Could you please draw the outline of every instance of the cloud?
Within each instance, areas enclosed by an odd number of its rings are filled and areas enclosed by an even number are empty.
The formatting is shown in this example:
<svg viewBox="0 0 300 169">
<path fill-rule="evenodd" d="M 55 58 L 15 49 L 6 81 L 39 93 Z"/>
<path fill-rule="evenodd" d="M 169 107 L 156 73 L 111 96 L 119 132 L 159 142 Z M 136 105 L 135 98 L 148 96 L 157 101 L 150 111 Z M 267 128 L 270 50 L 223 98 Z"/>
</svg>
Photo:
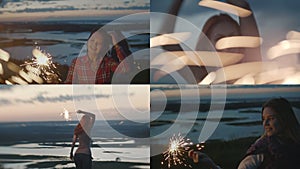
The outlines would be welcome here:
<svg viewBox="0 0 300 169">
<path fill-rule="evenodd" d="M 100 94 L 92 95 L 71 95 L 65 94 L 67 95 L 51 96 L 45 96 L 45 93 L 39 93 L 37 96 L 29 99 L 15 99 L 15 102 L 18 103 L 33 103 L 35 102 L 44 103 L 48 102 L 49 103 L 66 102 L 75 100 L 77 101 L 88 100 L 92 100 L 96 98 L 98 99 L 101 98 L 108 98 L 111 96 L 109 95 Z"/>
<path fill-rule="evenodd" d="M 6 99 L 0 99 L 0 106 L 2 106 L 11 105 L 12 103 L 10 100 Z"/>
</svg>

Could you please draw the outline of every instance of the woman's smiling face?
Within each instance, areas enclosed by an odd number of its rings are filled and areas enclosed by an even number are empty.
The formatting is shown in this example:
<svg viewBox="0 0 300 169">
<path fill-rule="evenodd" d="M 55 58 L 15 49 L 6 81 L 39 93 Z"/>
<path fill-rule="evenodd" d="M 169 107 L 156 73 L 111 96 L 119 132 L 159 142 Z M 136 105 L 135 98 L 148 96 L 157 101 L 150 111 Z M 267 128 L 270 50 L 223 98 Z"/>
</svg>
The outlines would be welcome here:
<svg viewBox="0 0 300 169">
<path fill-rule="evenodd" d="M 106 49 L 104 40 L 105 41 L 102 34 L 97 31 L 92 35 L 88 41 L 88 55 L 91 60 L 95 60 L 100 56 L 102 56 L 102 58 L 107 51 L 105 51 Z"/>
<path fill-rule="evenodd" d="M 282 131 L 282 127 L 280 125 L 278 120 L 276 116 L 276 112 L 275 112 L 269 107 L 265 107 L 262 114 L 263 126 L 264 126 L 265 134 L 268 136 L 272 136 L 277 135 Z"/>
</svg>

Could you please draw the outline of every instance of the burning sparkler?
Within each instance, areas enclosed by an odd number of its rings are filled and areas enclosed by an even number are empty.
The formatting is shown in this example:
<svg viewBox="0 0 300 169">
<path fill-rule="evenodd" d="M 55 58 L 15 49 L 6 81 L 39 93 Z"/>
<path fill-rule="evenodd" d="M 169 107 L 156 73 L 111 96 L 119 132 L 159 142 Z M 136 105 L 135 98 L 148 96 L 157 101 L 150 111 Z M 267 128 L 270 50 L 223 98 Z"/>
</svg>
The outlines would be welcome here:
<svg viewBox="0 0 300 169">
<path fill-rule="evenodd" d="M 167 162 L 168 164 L 168 168 L 169 168 L 173 165 L 182 165 L 186 167 L 192 167 L 190 164 L 189 165 L 187 160 L 188 156 L 188 151 L 193 149 L 198 150 L 200 150 L 204 148 L 204 143 L 197 144 L 193 144 L 191 140 L 180 135 L 181 134 L 176 135 L 174 134 L 170 139 L 169 146 L 167 150 L 163 153 L 163 160 L 161 163 L 163 166 L 164 162 Z"/>
<path fill-rule="evenodd" d="M 67 121 L 70 121 L 71 120 L 70 113 L 67 109 L 64 108 L 64 111 L 59 115 L 64 117 L 63 118 Z"/>
<path fill-rule="evenodd" d="M 33 57 L 30 61 L 26 61 L 25 64 L 24 64 L 20 66 L 25 66 L 26 69 L 29 75 L 31 73 L 37 76 L 40 76 L 45 82 L 50 83 L 57 83 L 61 82 L 61 79 L 59 77 L 57 72 L 56 71 L 57 67 L 56 66 L 53 62 L 52 57 L 50 54 L 43 51 L 38 47 L 32 50 Z"/>
</svg>

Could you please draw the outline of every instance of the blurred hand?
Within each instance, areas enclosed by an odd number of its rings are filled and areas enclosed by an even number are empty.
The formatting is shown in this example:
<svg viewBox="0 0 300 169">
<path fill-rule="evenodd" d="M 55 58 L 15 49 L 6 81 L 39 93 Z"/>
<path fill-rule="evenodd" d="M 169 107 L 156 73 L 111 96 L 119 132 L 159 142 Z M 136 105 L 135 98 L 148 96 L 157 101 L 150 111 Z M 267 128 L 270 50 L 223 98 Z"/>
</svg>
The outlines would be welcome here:
<svg viewBox="0 0 300 169">
<path fill-rule="evenodd" d="M 190 150 L 188 153 L 189 158 L 193 159 L 193 162 L 199 164 L 199 166 L 205 167 L 213 169 L 218 169 L 218 167 L 209 156 L 206 155 L 206 154 L 199 151 Z"/>
<path fill-rule="evenodd" d="M 110 36 L 112 37 L 112 41 L 113 45 L 115 45 L 122 40 L 125 39 L 124 35 L 119 31 L 111 31 L 113 32 L 109 32 Z"/>
<path fill-rule="evenodd" d="M 70 153 L 70 159 L 73 161 L 74 160 L 73 153 Z"/>
<path fill-rule="evenodd" d="M 84 114 L 84 111 L 80 110 L 77 110 L 76 113 L 79 114 Z"/>
</svg>

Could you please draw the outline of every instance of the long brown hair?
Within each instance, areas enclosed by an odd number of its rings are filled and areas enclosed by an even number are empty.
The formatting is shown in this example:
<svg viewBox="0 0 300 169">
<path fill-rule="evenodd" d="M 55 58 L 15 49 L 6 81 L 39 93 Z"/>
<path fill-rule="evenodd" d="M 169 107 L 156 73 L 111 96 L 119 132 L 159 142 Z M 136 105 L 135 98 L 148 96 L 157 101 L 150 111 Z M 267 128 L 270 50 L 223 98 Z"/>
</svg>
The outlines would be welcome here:
<svg viewBox="0 0 300 169">
<path fill-rule="evenodd" d="M 74 130 L 74 134 L 78 136 L 80 134 L 84 132 L 84 130 L 81 124 L 79 123 L 78 123 Z"/>
<path fill-rule="evenodd" d="M 283 132 L 280 134 L 284 137 L 294 142 L 295 143 L 300 143 L 300 127 L 299 123 L 297 119 L 290 103 L 286 99 L 282 98 L 274 98 L 270 100 L 263 104 L 262 111 L 267 107 L 272 109 L 275 113 L 280 126 L 283 128 Z"/>
</svg>

